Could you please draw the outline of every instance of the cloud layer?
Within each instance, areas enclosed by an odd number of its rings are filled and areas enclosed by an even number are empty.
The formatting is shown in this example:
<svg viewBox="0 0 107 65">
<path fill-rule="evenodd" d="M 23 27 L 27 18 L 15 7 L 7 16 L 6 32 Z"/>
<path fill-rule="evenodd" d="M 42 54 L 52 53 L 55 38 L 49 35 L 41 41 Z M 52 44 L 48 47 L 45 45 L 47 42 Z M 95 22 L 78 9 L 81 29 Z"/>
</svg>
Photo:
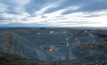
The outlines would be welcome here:
<svg viewBox="0 0 107 65">
<path fill-rule="evenodd" d="M 32 26 L 55 26 L 59 27 L 57 26 L 63 27 L 82 26 L 86 26 L 93 27 L 91 26 L 98 27 L 107 27 L 107 0 L 20 0 L 22 1 L 16 0 L 0 0 L 0 26 L 4 25 L 5 24 L 13 26 L 14 24 L 18 26 L 20 26 L 20 23 L 22 27 L 24 25 L 28 26 L 28 24 Z"/>
</svg>

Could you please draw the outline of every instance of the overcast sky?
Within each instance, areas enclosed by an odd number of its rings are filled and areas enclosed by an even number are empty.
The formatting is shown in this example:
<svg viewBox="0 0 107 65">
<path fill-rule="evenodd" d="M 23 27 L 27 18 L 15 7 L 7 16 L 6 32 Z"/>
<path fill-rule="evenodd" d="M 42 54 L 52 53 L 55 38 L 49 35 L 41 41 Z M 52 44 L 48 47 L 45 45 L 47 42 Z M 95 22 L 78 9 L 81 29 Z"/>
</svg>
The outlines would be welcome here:
<svg viewBox="0 0 107 65">
<path fill-rule="evenodd" d="M 107 27 L 107 0 L 0 0 L 0 25 L 1 27 L 6 26 L 12 26 L 19 27 L 17 26 L 25 27 L 23 26 L 38 27 L 52 26 L 59 27 Z"/>
</svg>

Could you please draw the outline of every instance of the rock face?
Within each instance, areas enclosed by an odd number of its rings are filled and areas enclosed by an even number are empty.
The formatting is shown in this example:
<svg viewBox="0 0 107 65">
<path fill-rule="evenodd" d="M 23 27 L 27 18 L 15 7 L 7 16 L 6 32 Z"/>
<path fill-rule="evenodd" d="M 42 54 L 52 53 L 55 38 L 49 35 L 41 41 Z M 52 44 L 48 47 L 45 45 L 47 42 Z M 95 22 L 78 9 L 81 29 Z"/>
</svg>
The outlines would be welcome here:
<svg viewBox="0 0 107 65">
<path fill-rule="evenodd" d="M 7 53 L 5 53 L 1 51 L 0 52 L 0 65 L 106 65 L 107 63 L 107 59 L 102 58 L 104 59 L 98 58 L 100 59 L 94 58 L 97 56 L 90 56 L 82 59 L 76 60 L 70 60 L 56 61 L 42 61 L 33 59 L 29 59 L 23 58 L 20 56 Z"/>
<path fill-rule="evenodd" d="M 93 57 L 95 59 L 106 59 L 107 57 L 107 30 L 87 30 L 79 30 L 65 29 L 67 28 L 61 29 L 33 29 L 27 28 L 29 29 L 23 28 L 18 28 L 18 29 L 0 30 L 0 50 L 6 53 L 16 54 L 21 56 L 25 58 L 33 59 L 37 59 L 43 61 L 53 61 L 70 60 L 75 60 L 86 59 L 90 57 Z"/>
</svg>

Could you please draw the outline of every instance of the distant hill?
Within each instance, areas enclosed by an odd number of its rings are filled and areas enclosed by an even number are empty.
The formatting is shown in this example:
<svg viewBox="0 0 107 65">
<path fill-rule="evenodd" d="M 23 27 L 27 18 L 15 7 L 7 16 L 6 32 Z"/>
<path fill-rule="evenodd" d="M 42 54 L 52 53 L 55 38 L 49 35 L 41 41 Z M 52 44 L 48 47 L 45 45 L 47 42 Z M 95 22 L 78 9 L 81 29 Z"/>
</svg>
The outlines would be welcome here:
<svg viewBox="0 0 107 65">
<path fill-rule="evenodd" d="M 12 28 L 28 28 L 39 29 L 52 28 L 68 28 L 75 29 L 79 29 L 84 30 L 89 29 L 93 30 L 98 29 L 107 30 L 107 27 L 0 27 L 0 30 Z"/>
</svg>

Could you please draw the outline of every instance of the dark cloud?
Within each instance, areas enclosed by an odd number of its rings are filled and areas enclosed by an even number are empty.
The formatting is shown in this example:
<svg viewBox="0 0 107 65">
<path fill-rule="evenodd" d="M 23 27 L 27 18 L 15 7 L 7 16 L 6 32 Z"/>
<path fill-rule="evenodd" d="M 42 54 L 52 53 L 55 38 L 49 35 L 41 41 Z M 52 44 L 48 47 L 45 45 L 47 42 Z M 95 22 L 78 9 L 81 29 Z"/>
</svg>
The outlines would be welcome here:
<svg viewBox="0 0 107 65">
<path fill-rule="evenodd" d="M 96 17 L 101 16 L 100 14 L 98 15 L 95 14 L 91 15 L 87 15 L 87 13 L 90 14 L 88 13 L 92 13 L 94 12 L 107 10 L 107 0 L 30 0 L 30 2 L 26 3 L 28 4 L 22 5 L 20 4 L 24 2 L 19 3 L 15 0 L 0 0 L 0 9 L 2 9 L 0 13 L 0 14 L 4 14 L 5 15 L 5 17 L 1 16 L 0 17 L 0 23 L 7 22 L 5 23 L 10 22 L 14 20 L 17 21 L 21 20 L 25 22 L 26 20 L 26 23 L 28 19 L 29 21 L 32 17 L 41 16 L 41 18 L 46 18 L 49 20 L 43 21 L 46 22 L 50 22 L 50 20 L 48 18 L 48 16 L 43 16 L 47 13 L 51 13 L 61 10 L 65 9 L 64 10 L 61 16 L 57 17 L 57 16 L 53 18 L 52 19 L 56 21 L 59 20 L 63 20 L 68 19 L 70 18 L 63 17 L 63 15 L 72 13 L 81 12 L 86 13 L 87 16 L 82 16 L 82 15 L 79 17 Z M 70 24 L 68 23 L 77 24 L 90 24 L 94 23 L 97 24 L 97 22 L 86 22 L 88 21 L 77 22 L 76 20 L 73 22 L 59 22 L 62 23 L 66 23 Z M 50 5 L 53 5 L 51 4 L 55 4 L 55 6 L 48 8 L 43 14 L 41 13 L 37 15 L 36 16 L 35 12 L 40 10 Z M 21 26 L 26 24 L 24 24 L 20 23 L 9 23 L 9 25 Z M 27 26 L 32 26 L 39 25 L 43 26 L 41 25 L 47 25 L 45 24 L 27 24 L 25 25 Z M 13 14 L 17 16 L 15 17 L 10 17 L 7 15 L 8 16 L 8 17 L 7 18 L 5 14 Z M 18 16 L 24 15 L 22 16 L 24 16 L 23 20 L 20 16 L 19 19 L 16 14 L 18 14 Z M 79 7 L 76 9 L 72 9 L 72 7 Z M 107 15 L 107 14 L 106 12 L 104 15 L 103 13 L 104 16 L 106 14 Z M 39 21 L 39 22 L 43 23 L 40 21 Z M 6 6 L 1 6 L 4 5 Z M 5 9 L 7 10 L 2 10 Z"/>
<path fill-rule="evenodd" d="M 4 8 L 8 9 L 4 12 L 6 13 L 13 14 L 18 14 L 20 13 L 16 11 L 17 2 L 14 0 L 0 0 L 0 4 L 1 3 L 7 7 Z M 1 8 L 2 8 L 2 7 L 1 6 Z"/>
<path fill-rule="evenodd" d="M 5 17 L 1 15 L 0 16 L 0 24 L 10 22 L 8 21 L 13 21 L 14 19 L 10 17 Z"/>
<path fill-rule="evenodd" d="M 59 0 L 61 1 L 55 0 L 30 0 L 30 2 L 28 4 L 24 5 L 24 8 L 26 9 L 23 9 L 31 15 L 33 16 L 37 16 L 33 13 L 37 11 L 38 11 L 43 8 L 52 4 L 55 4 L 55 8 L 54 6 L 48 9 L 44 12 L 44 14 L 47 13 L 51 13 L 59 10 L 66 9 L 66 8 L 75 6 L 79 7 L 79 8 L 75 10 L 69 9 L 64 11 L 62 14 L 67 14 L 77 12 L 91 12 L 105 10 L 107 9 L 107 0 Z M 21 4 L 16 3 L 18 2 L 17 1 L 13 0 L 0 0 L 0 3 L 4 4 L 5 6 L 6 4 L 7 11 L 6 9 L 6 13 L 13 14 L 18 14 L 21 13 L 16 10 L 17 9 L 16 6 Z M 58 3 L 59 2 L 61 3 Z"/>
<path fill-rule="evenodd" d="M 50 8 L 46 10 L 44 13 L 51 13 L 51 12 L 55 12 L 55 11 L 61 10 L 61 9 L 64 9 L 68 7 L 72 7 L 72 6 L 82 6 L 83 4 L 86 4 L 82 2 L 86 2 L 87 3 L 87 0 L 62 0 L 62 2 L 61 3 L 57 5 L 57 7 Z M 81 5 L 82 4 L 82 5 Z"/>
<path fill-rule="evenodd" d="M 69 9 L 64 11 L 62 14 L 67 14 L 77 12 L 93 12 L 97 11 L 106 10 L 107 8 L 107 0 L 63 0 L 59 5 L 58 3 L 57 7 L 50 8 L 45 11 L 44 13 L 51 13 L 62 9 L 66 9 L 66 8 L 75 6 L 79 7 L 79 8 L 75 10 Z"/>
<path fill-rule="evenodd" d="M 67 14 L 77 12 L 91 12 L 89 13 L 97 12 L 103 10 L 107 10 L 107 1 L 104 0 L 100 1 L 102 0 L 98 0 L 90 3 L 88 3 L 83 6 L 82 6 L 79 8 L 75 10 L 67 10 L 61 14 Z"/>
<path fill-rule="evenodd" d="M 87 17 L 85 18 L 92 17 L 96 17 L 103 16 L 107 15 L 107 14 L 90 14 L 92 15 L 81 16 L 82 17 Z"/>
<path fill-rule="evenodd" d="M 14 19 L 8 17 L 4 17 L 0 16 L 0 22 L 4 22 L 11 21 Z"/>
<path fill-rule="evenodd" d="M 41 18 L 47 18 L 47 16 L 41 16 Z"/>
<path fill-rule="evenodd" d="M 25 18 L 20 20 L 24 21 L 27 21 L 29 19 Z"/>
<path fill-rule="evenodd" d="M 67 23 L 72 24 L 99 24 L 99 22 L 94 22 L 82 21 L 78 22 L 80 21 L 77 22 L 77 21 L 70 22 L 72 21 L 65 21 L 63 22 L 57 22 L 60 23 L 65 23 L 69 24 Z"/>
<path fill-rule="evenodd" d="M 82 16 L 87 18 L 90 17 L 98 17 L 102 15 L 90 15 L 86 16 Z"/>
<path fill-rule="evenodd" d="M 30 0 L 30 2 L 29 3 L 25 5 L 25 8 L 26 12 L 30 13 L 31 14 L 35 13 L 34 12 L 39 10 L 45 7 L 46 6 L 51 5 L 51 3 L 54 3 L 58 0 Z"/>
<path fill-rule="evenodd" d="M 0 27 L 37 27 L 35 26 L 39 27 L 40 25 L 40 27 L 48 25 L 46 24 L 42 24 L 32 23 L 34 24 L 30 23 L 25 23 L 15 22 L 11 22 L 7 24 L 4 24 L 0 25 Z"/>
<path fill-rule="evenodd" d="M 5 20 L 5 18 L 1 17 L 0 16 L 0 20 Z"/>
</svg>

